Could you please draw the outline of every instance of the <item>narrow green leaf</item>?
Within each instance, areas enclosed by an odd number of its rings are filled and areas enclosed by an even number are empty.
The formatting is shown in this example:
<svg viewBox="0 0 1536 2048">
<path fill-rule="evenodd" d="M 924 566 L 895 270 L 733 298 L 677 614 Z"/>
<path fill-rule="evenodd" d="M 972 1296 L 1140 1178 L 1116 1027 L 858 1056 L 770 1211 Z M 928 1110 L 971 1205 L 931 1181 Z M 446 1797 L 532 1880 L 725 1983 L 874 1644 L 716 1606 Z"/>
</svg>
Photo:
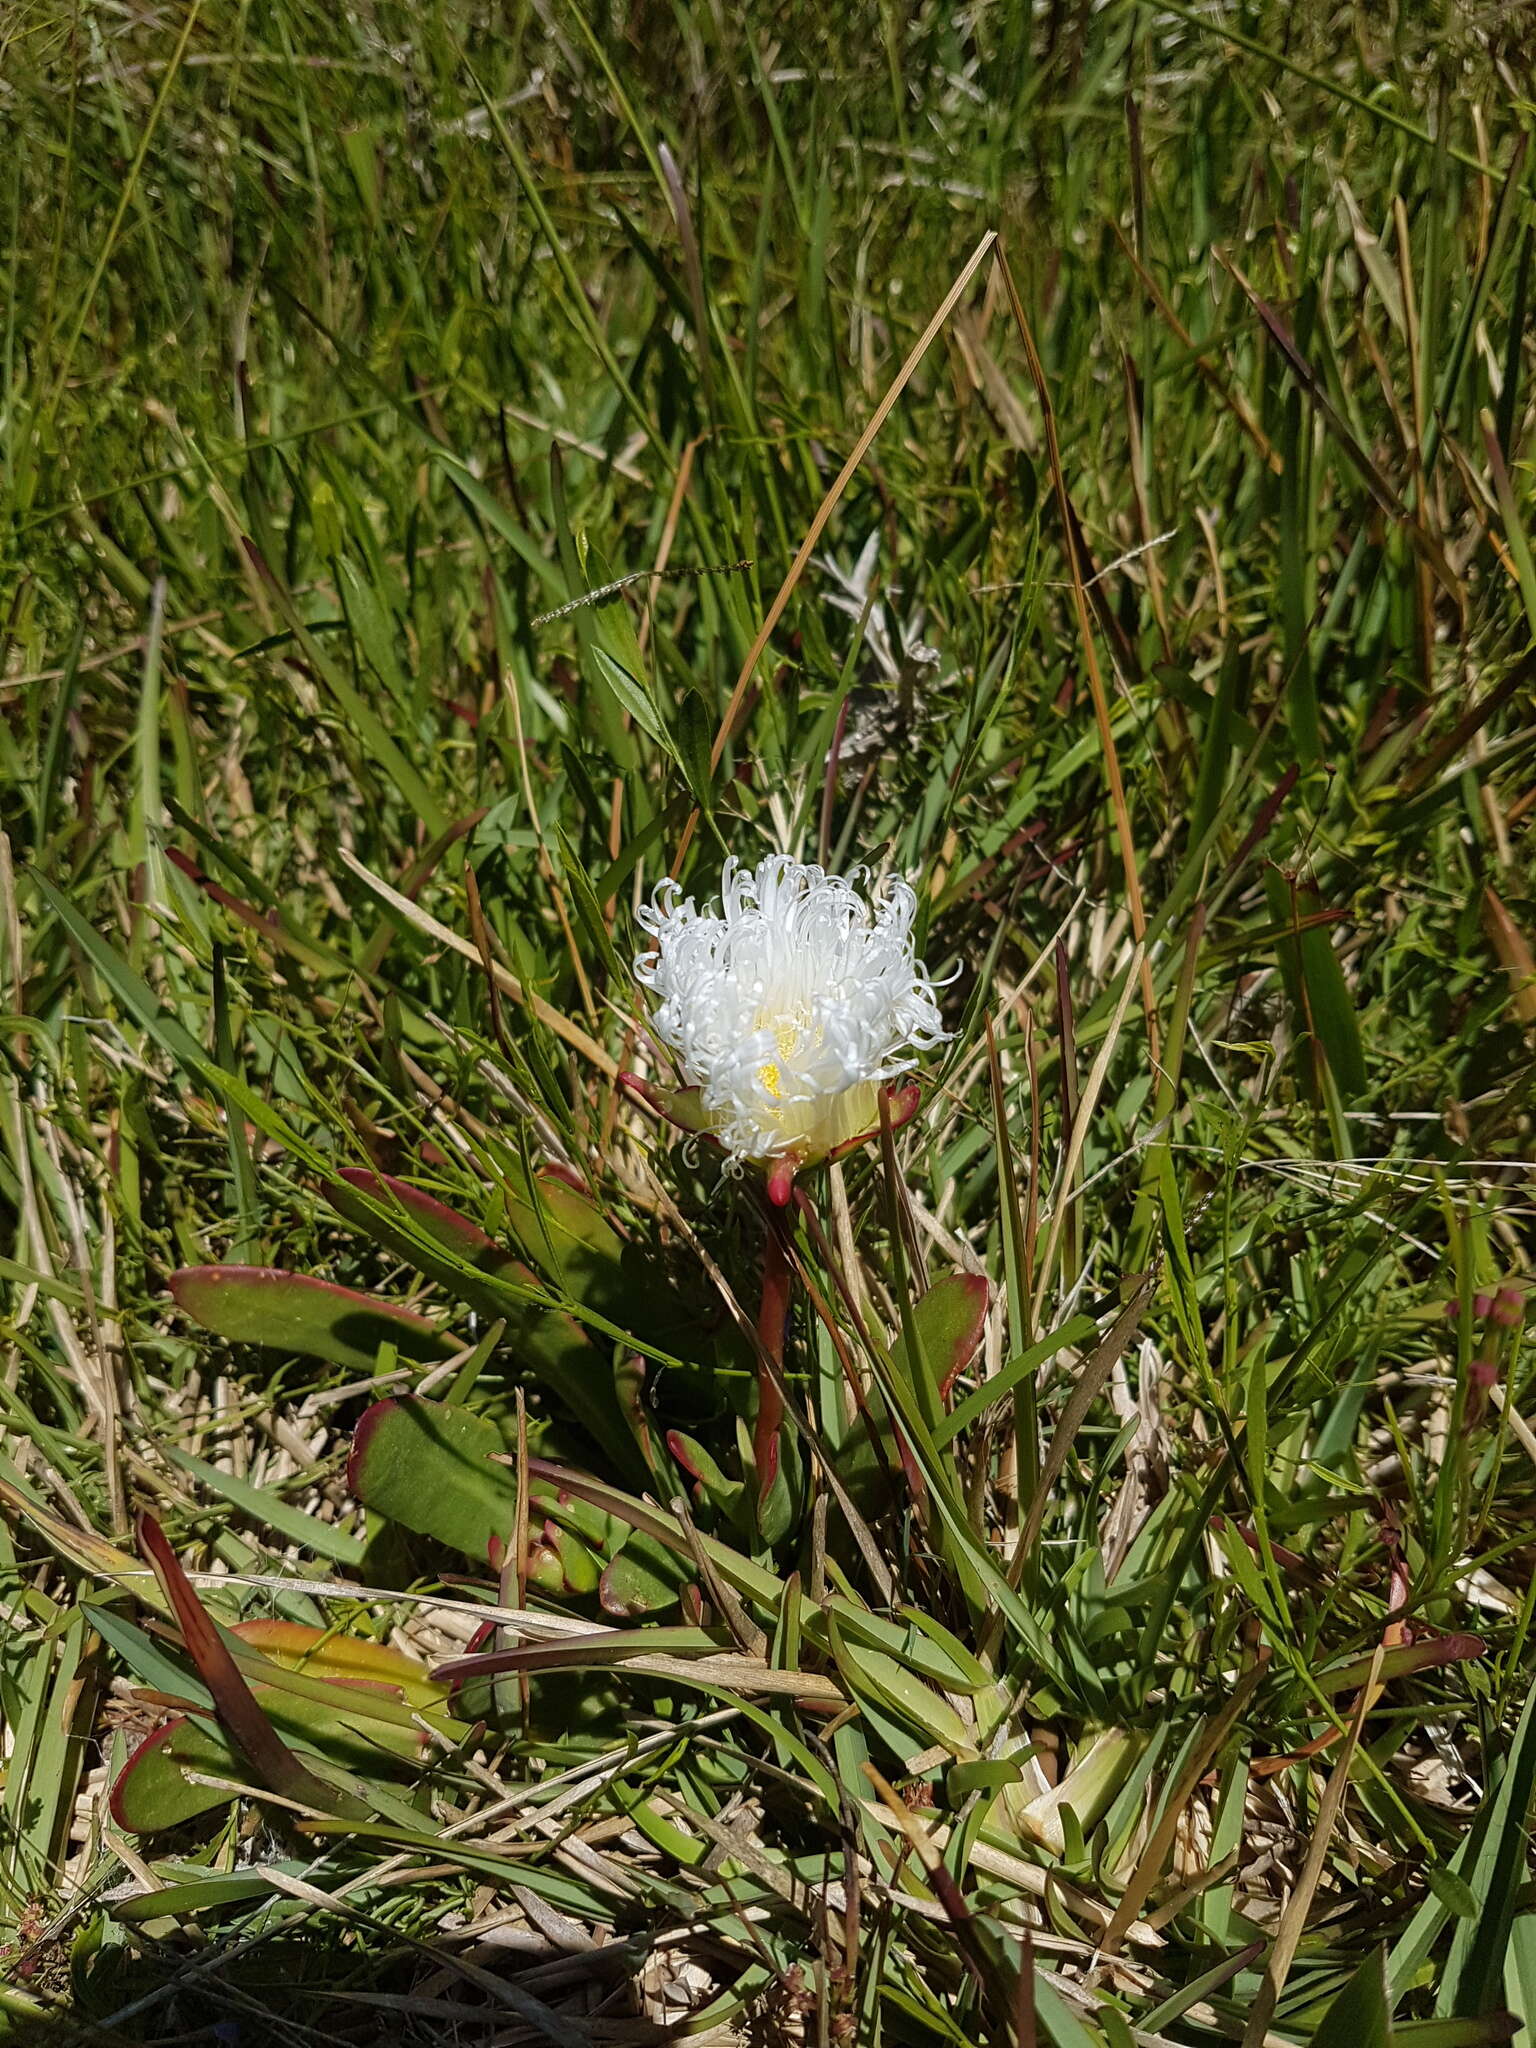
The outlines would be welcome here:
<svg viewBox="0 0 1536 2048">
<path fill-rule="evenodd" d="M 165 1444 L 162 1449 L 171 1462 L 196 1479 L 212 1493 L 227 1500 L 261 1528 L 272 1530 L 305 1550 L 354 1567 L 363 1557 L 364 1545 L 357 1537 L 292 1505 L 273 1491 L 221 1470 L 175 1445 Z"/>
<path fill-rule="evenodd" d="M 1478 1847 L 1471 1867 L 1461 1872 L 1477 1902 L 1476 1918 L 1459 1918 L 1436 2005 L 1437 2016 L 1464 2018 L 1484 2016 L 1503 2009 L 1506 1956 L 1517 1905 L 1527 1880 L 1527 1857 L 1532 1802 L 1536 1787 L 1536 1692 L 1528 1696 L 1495 1789 L 1480 1812 L 1475 1831 Z"/>
</svg>

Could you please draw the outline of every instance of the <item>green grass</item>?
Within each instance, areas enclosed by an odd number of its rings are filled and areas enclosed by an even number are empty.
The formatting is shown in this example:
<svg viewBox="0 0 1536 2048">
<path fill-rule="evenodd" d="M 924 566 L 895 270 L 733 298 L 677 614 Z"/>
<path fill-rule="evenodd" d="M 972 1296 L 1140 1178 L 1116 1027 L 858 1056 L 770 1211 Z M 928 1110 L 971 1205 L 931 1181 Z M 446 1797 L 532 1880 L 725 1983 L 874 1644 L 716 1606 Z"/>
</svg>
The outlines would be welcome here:
<svg viewBox="0 0 1536 2048">
<path fill-rule="evenodd" d="M 1519 19 L 1460 7 L 17 8 L 0 18 L 0 2007 L 15 2039 L 299 2043 L 654 2039 L 1457 2048 L 1502 2039 L 1536 1996 L 1536 1914 L 1525 1849 L 1535 1770 L 1536 1390 L 1524 1341 L 1535 1027 L 1530 121 Z M 634 907 L 665 873 L 708 894 L 727 851 L 890 865 L 914 883 L 955 1036 L 915 1123 L 823 1175 L 794 1227 L 783 1474 L 760 1504 L 752 1427 L 761 1205 L 669 1140 L 613 1080 L 643 1055 Z M 220 1262 L 314 1274 L 373 1297 L 370 1314 L 273 1284 L 236 1314 L 169 1276 Z M 220 1638 L 134 1539 L 146 1509 L 226 1630 L 273 1620 L 331 1631 L 304 1673 L 280 1664 L 281 1631 Z M 138 1735 L 189 1708 L 125 1835 L 107 1798 Z M 425 1679 L 474 1633 L 535 1647 L 452 1698 Z M 954 1274 L 993 1282 L 981 1349 L 949 1397 Z M 424 1384 L 443 1410 L 395 1410 L 347 1457 L 372 1394 Z M 997 236 L 916 363 L 908 362 L 985 236 Z M 342 1168 L 424 1188 L 474 1229 Z M 360 1642 L 388 1688 L 339 1691 Z"/>
</svg>

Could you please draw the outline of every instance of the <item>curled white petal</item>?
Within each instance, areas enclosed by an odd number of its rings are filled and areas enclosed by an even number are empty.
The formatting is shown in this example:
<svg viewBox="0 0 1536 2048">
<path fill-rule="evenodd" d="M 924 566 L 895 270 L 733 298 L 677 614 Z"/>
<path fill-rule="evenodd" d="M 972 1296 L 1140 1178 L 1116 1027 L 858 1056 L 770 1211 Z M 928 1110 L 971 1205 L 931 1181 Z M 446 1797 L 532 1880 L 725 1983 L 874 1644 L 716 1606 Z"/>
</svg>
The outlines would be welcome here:
<svg viewBox="0 0 1536 2048">
<path fill-rule="evenodd" d="M 813 1158 L 879 1124 L 878 1088 L 914 1066 L 914 1056 L 947 1040 L 929 971 L 915 959 L 912 931 L 918 900 L 899 878 L 873 889 L 862 868 L 843 878 L 783 856 L 771 856 L 749 870 L 728 858 L 721 880 L 721 912 L 700 909 L 668 878 L 637 916 L 654 945 L 634 962 L 636 977 L 654 995 L 653 1029 L 674 1054 L 727 1152 L 737 1159 Z"/>
</svg>

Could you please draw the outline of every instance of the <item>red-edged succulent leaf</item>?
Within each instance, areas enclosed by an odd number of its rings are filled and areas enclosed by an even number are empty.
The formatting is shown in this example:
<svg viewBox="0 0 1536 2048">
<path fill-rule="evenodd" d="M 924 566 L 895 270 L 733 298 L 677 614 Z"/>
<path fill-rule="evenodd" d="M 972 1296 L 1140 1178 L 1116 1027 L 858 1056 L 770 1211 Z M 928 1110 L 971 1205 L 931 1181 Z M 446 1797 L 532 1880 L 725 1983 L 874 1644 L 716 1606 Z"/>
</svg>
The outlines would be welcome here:
<svg viewBox="0 0 1536 2048">
<path fill-rule="evenodd" d="M 652 1505 L 573 1468 L 531 1456 L 527 1462 L 530 1475 L 578 1501 L 587 1503 L 620 1523 L 642 1531 L 674 1550 L 687 1554 L 687 1546 L 674 1521 Z"/>
<path fill-rule="evenodd" d="M 669 1610 L 677 1604 L 681 1586 L 690 1567 L 677 1559 L 662 1546 L 637 1534 L 631 1537 L 602 1571 L 599 1593 L 602 1610 L 618 1619 L 636 1619 Z"/>
<path fill-rule="evenodd" d="M 990 1296 L 990 1286 L 984 1275 L 950 1274 L 937 1279 L 913 1309 L 913 1320 L 927 1369 L 933 1374 L 941 1399 L 947 1399 L 958 1376 L 969 1363 L 982 1339 Z"/>
<path fill-rule="evenodd" d="M 348 1466 L 348 1487 L 365 1506 L 415 1532 L 441 1542 L 475 1560 L 489 1560 L 493 1543 L 506 1543 L 515 1519 L 515 1484 L 507 1467 L 494 1461 L 506 1444 L 493 1424 L 467 1410 L 415 1397 L 381 1401 L 366 1411 L 355 1430 Z"/>
<path fill-rule="evenodd" d="M 352 1224 L 456 1297 L 486 1314 L 536 1324 L 540 1310 L 517 1299 L 517 1290 L 543 1291 L 539 1278 L 513 1250 L 496 1242 L 476 1222 L 402 1179 L 369 1169 L 347 1168 L 325 1191 L 333 1206 Z M 477 1268 L 484 1282 L 463 1268 Z"/>
<path fill-rule="evenodd" d="M 530 1543 L 526 1556 L 525 1581 L 528 1586 L 557 1597 L 565 1591 L 564 1573 L 557 1553 L 547 1544 L 538 1541 Z"/>
<path fill-rule="evenodd" d="M 275 1618 L 237 1622 L 230 1633 L 283 1667 L 309 1676 L 344 1682 L 363 1682 L 387 1687 L 414 1705 L 428 1706 L 441 1702 L 444 1689 L 432 1681 L 424 1665 L 396 1648 L 367 1639 Z"/>
<path fill-rule="evenodd" d="M 501 1571 L 516 1519 L 515 1478 L 505 1458 L 506 1443 L 493 1424 L 470 1411 L 414 1396 L 378 1402 L 365 1413 L 355 1430 L 348 1470 L 348 1486 L 367 1508 Z M 597 1589 L 602 1565 L 583 1535 L 549 1520 L 541 1530 L 535 1521 L 530 1539 L 530 1576 L 546 1590 L 573 1596 L 585 1596 Z M 541 1513 L 552 1498 L 552 1489 L 542 1485 L 531 1490 Z M 592 1537 L 598 1541 L 599 1519 L 590 1516 Z"/>
<path fill-rule="evenodd" d="M 634 1440 L 649 1465 L 652 1448 L 652 1436 L 649 1411 L 645 1402 L 646 1359 L 640 1354 L 631 1354 L 622 1360 L 613 1373 L 615 1396 Z"/>
<path fill-rule="evenodd" d="M 624 1240 L 590 1197 L 562 1173 L 545 1166 L 506 1190 L 508 1222 L 527 1256 L 553 1277 L 563 1279 L 577 1298 L 587 1298 L 583 1283 L 595 1272 L 616 1271 L 624 1249 Z"/>
<path fill-rule="evenodd" d="M 587 1597 L 597 1590 L 601 1580 L 602 1564 L 581 1539 L 552 1520 L 546 1520 L 541 1528 L 532 1532 L 527 1554 L 526 1575 L 528 1584 L 552 1595 L 564 1598 Z"/>
<path fill-rule="evenodd" d="M 675 1429 L 667 1432 L 666 1440 L 667 1446 L 672 1455 L 694 1481 L 701 1482 L 703 1474 L 702 1467 L 707 1455 L 695 1440 Z"/>
<path fill-rule="evenodd" d="M 711 1327 L 662 1260 L 620 1236 L 570 1168 L 551 1162 L 530 1174 L 516 1173 L 505 1190 L 507 1227 L 539 1272 L 473 1221 L 407 1182 L 371 1169 L 347 1168 L 326 1192 L 337 1212 L 442 1287 L 486 1315 L 508 1319 L 507 1348 L 548 1387 L 628 1478 L 648 1476 L 640 1414 L 611 1379 L 606 1343 L 596 1352 L 578 1320 L 526 1297 L 546 1292 L 546 1280 L 577 1302 L 669 1350 L 713 1360 L 731 1334 Z"/>
<path fill-rule="evenodd" d="M 587 1185 L 575 1168 L 559 1160 L 548 1160 L 539 1170 L 539 1177 L 546 1181 L 559 1181 L 579 1194 L 587 1195 Z"/>
<path fill-rule="evenodd" d="M 701 1089 L 696 1086 L 671 1089 L 626 1071 L 618 1076 L 622 1085 L 663 1118 L 684 1132 L 713 1140 L 714 1136 L 709 1114 L 703 1107 Z"/>
<path fill-rule="evenodd" d="M 252 1699 L 282 1734 L 322 1754 L 340 1768 L 369 1775 L 390 1764 L 415 1768 L 427 1738 L 418 1728 L 383 1716 L 375 1702 L 400 1712 L 409 1710 L 402 1686 L 372 1678 L 341 1675 L 323 1680 L 314 1697 L 293 1692 L 289 1683 L 252 1683 Z M 252 1766 L 220 1729 L 178 1710 L 129 1757 L 111 1790 L 110 1812 L 121 1827 L 140 1834 L 168 1828 L 235 1797 L 233 1792 L 197 1781 L 208 1776 L 241 1785 L 253 1782 Z M 415 1704 L 441 1706 L 448 1688 L 432 1680 L 422 1666 L 412 1665 Z M 138 1689 L 135 1699 L 184 1711 L 186 1704 Z M 304 1672 L 306 1679 L 319 1677 L 312 1663 Z"/>
<path fill-rule="evenodd" d="M 694 1553 L 676 1521 L 649 1502 L 623 1492 L 586 1473 L 532 1456 L 528 1462 L 530 1478 L 558 1492 L 555 1512 L 564 1514 L 566 1497 L 599 1510 L 601 1514 L 640 1533 L 676 1562 L 680 1580 L 692 1574 Z M 751 1599 L 776 1602 L 783 1589 L 774 1575 L 730 1547 L 703 1534 L 698 1539 L 728 1583 Z"/>
<path fill-rule="evenodd" d="M 695 1439 L 676 1428 L 667 1433 L 666 1442 L 671 1455 L 696 1484 L 697 1494 L 708 1498 L 728 1513 L 733 1510 L 743 1494 L 743 1481 L 730 1479 L 705 1447 Z"/>
<path fill-rule="evenodd" d="M 205 1327 L 229 1341 L 253 1344 L 319 1358 L 365 1373 L 373 1370 L 381 1343 L 392 1342 L 403 1356 L 422 1362 L 440 1360 L 459 1347 L 426 1317 L 406 1308 L 318 1278 L 266 1267 L 214 1265 L 182 1269 L 171 1276 L 168 1286 L 179 1307 Z"/>
<path fill-rule="evenodd" d="M 144 1513 L 137 1524 L 138 1542 L 175 1613 L 189 1656 L 212 1696 L 221 1726 L 244 1756 L 260 1782 L 277 1794 L 323 1811 L 360 1817 L 365 1810 L 359 1802 L 312 1773 L 276 1733 L 187 1577 L 157 1520 Z"/>
<path fill-rule="evenodd" d="M 922 1092 L 920 1084 L 911 1082 L 894 1086 L 884 1091 L 886 1102 L 888 1106 L 890 1127 L 894 1134 L 912 1120 L 921 1104 Z M 825 1156 L 835 1162 L 863 1145 L 879 1138 L 881 1127 L 878 1123 L 871 1129 L 837 1145 Z"/>
<path fill-rule="evenodd" d="M 177 1716 L 151 1731 L 131 1754 L 111 1788 L 108 1808 L 114 1824 L 126 1833 L 145 1834 L 176 1826 L 232 1799 L 234 1795 L 215 1786 L 196 1783 L 186 1775 L 188 1771 L 207 1776 L 241 1780 L 245 1769 L 229 1743 L 184 1716 Z"/>
<path fill-rule="evenodd" d="M 249 1654 L 240 1664 L 260 1705 L 282 1735 L 350 1770 L 370 1775 L 388 1756 L 415 1761 L 429 1739 L 410 1717 L 415 1710 L 398 1685 L 371 1678 L 345 1676 L 319 1678 L 311 1674 L 283 1671 L 263 1655 L 259 1660 Z M 441 1708 L 443 1695 L 435 1693 L 430 1705 Z M 274 1672 L 270 1681 L 257 1676 L 263 1669 Z"/>
<path fill-rule="evenodd" d="M 366 1169 L 346 1168 L 339 1173 L 341 1183 L 386 1211 L 397 1204 L 428 1238 L 466 1263 L 494 1265 L 501 1261 L 518 1268 L 521 1263 L 469 1218 L 400 1178 Z"/>
</svg>

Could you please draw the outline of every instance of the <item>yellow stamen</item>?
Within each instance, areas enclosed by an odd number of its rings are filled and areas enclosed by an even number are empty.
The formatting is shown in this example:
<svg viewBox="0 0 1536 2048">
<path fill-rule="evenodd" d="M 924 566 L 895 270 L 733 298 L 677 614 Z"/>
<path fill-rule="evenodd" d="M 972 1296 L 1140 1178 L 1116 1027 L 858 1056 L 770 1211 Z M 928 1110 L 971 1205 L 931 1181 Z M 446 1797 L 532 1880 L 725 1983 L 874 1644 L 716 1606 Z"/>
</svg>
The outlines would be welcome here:
<svg viewBox="0 0 1536 2048">
<path fill-rule="evenodd" d="M 781 1070 L 777 1063 L 768 1063 L 759 1070 L 759 1079 L 765 1090 L 776 1100 L 782 1099 L 781 1082 Z"/>
</svg>

